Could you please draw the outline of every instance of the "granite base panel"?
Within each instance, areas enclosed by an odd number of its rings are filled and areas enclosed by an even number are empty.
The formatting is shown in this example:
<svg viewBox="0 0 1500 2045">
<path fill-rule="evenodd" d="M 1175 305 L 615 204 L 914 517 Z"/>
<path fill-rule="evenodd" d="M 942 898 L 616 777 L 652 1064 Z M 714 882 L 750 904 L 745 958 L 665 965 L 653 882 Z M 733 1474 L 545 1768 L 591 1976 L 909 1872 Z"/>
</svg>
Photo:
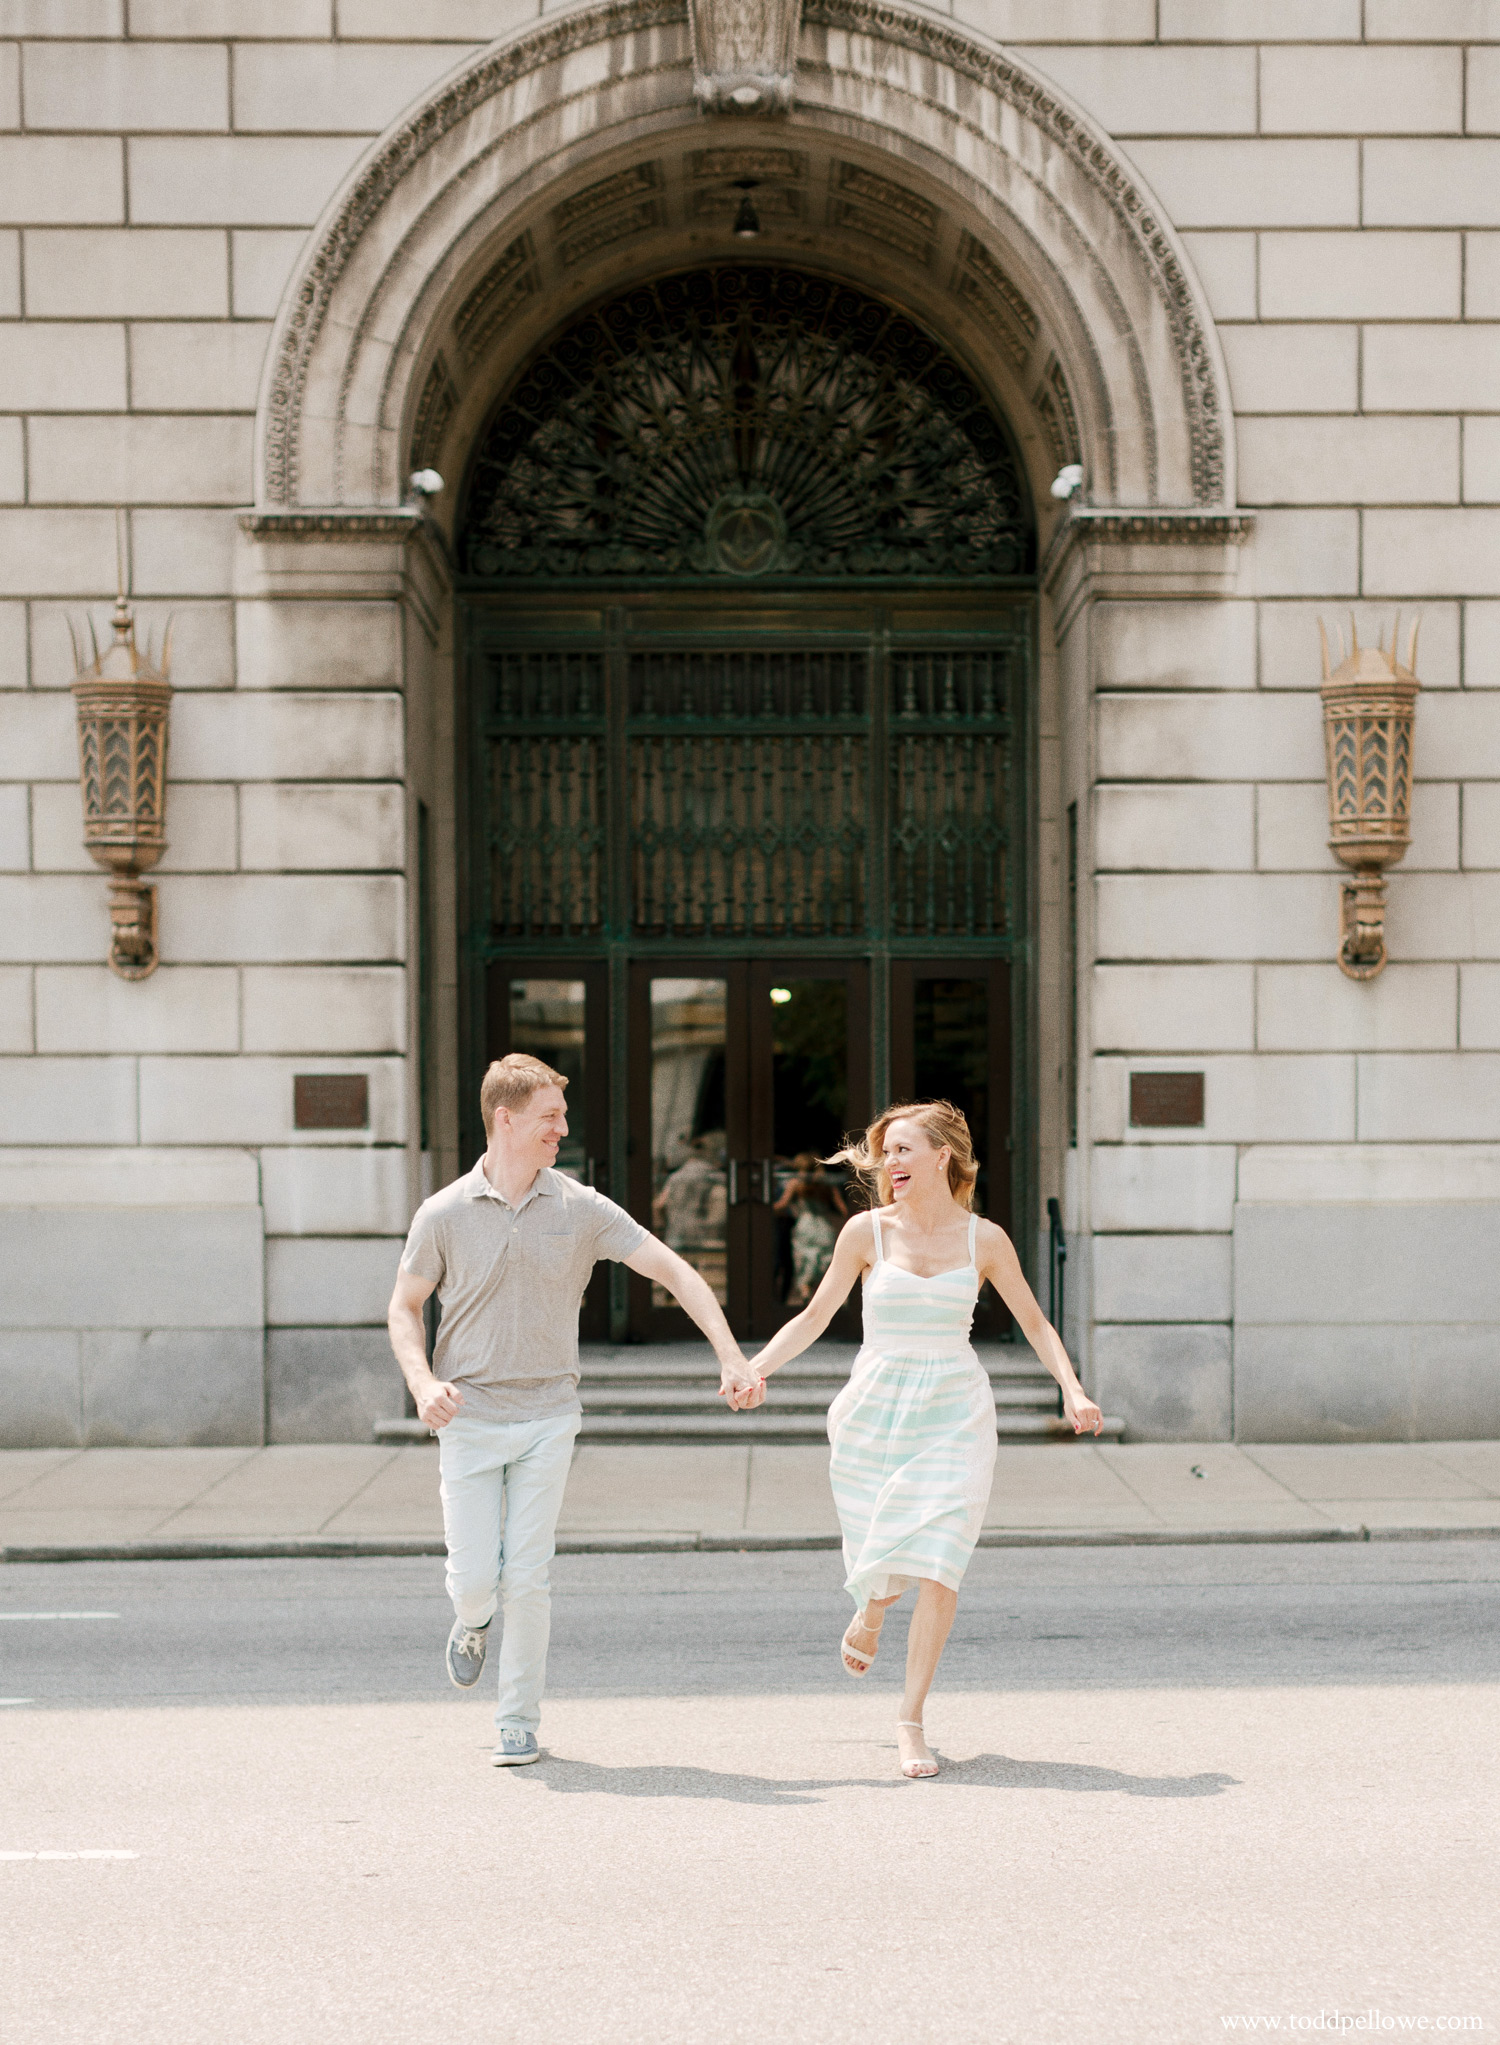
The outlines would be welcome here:
<svg viewBox="0 0 1500 2045">
<path fill-rule="evenodd" d="M 44 1329 L 0 1330 L 0 1449 L 81 1448 L 84 1444 L 82 1409 L 81 1338 L 77 1330 Z"/>
<path fill-rule="evenodd" d="M 1224 1324 L 1098 1324 L 1094 1330 L 1089 1391 L 1108 1414 L 1124 1417 L 1126 1441 L 1228 1441 L 1232 1431 L 1232 1382 L 1230 1329 Z"/>
<path fill-rule="evenodd" d="M 260 1329 L 174 1329 L 9 1330 L 0 1335 L 0 1448 L 254 1446 L 264 1441 L 264 1339 Z"/>
<path fill-rule="evenodd" d="M 231 1207 L 0 1207 L 0 1325 L 16 1329 L 197 1331 L 221 1329 L 233 1333 L 264 1326 L 264 1234 L 260 1206 Z"/>
<path fill-rule="evenodd" d="M 266 1339 L 267 1439 L 273 1443 L 371 1443 L 375 1421 L 402 1417 L 406 1412 L 405 1387 L 393 1357 L 387 1330 L 382 1327 L 272 1329 Z"/>
<path fill-rule="evenodd" d="M 1500 1322 L 1463 1325 L 1305 1326 L 1243 1326 L 1234 1331 L 1235 1440 L 1260 1443 L 1459 1440 L 1500 1438 Z"/>
<path fill-rule="evenodd" d="M 1239 1203 L 1234 1210 L 1232 1318 L 1238 1327 L 1267 1326 L 1390 1327 L 1431 1322 L 1458 1327 L 1493 1321 L 1500 1310 L 1500 1201 L 1428 1201 L 1414 1202 Z"/>
</svg>

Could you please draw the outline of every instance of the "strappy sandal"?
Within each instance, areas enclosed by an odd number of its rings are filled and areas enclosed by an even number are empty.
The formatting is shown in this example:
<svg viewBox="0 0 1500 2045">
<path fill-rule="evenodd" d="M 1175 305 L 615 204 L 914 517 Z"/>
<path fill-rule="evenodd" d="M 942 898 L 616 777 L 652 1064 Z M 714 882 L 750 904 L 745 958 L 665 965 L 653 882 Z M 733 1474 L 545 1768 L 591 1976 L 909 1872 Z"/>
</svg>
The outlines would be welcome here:
<svg viewBox="0 0 1500 2045">
<path fill-rule="evenodd" d="M 850 1623 L 841 1643 L 840 1664 L 847 1675 L 857 1678 L 867 1675 L 878 1652 L 878 1636 L 881 1628 L 871 1628 L 865 1624 L 862 1610 Z M 866 1654 L 850 1645 L 848 1633 L 857 1629 L 866 1632 L 874 1632 L 877 1636 L 877 1647 Z M 856 1668 L 850 1663 L 859 1663 Z"/>
<path fill-rule="evenodd" d="M 941 1766 L 934 1757 L 926 1760 L 918 1759 L 901 1762 L 901 1774 L 907 1779 L 929 1779 L 938 1775 Z M 898 1727 L 905 1727 L 923 1730 L 923 1721 L 898 1720 Z"/>
</svg>

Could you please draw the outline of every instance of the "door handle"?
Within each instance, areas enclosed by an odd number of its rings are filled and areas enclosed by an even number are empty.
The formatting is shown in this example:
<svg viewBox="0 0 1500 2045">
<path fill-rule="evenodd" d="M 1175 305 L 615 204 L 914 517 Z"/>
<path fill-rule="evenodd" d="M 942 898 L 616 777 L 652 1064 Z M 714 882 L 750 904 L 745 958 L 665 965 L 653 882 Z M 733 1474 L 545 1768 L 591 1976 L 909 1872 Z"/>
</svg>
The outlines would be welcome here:
<svg viewBox="0 0 1500 2045">
<path fill-rule="evenodd" d="M 773 1197 L 774 1160 L 752 1158 L 744 1160 L 730 1159 L 728 1167 L 729 1205 L 759 1202 L 770 1205 Z"/>
</svg>

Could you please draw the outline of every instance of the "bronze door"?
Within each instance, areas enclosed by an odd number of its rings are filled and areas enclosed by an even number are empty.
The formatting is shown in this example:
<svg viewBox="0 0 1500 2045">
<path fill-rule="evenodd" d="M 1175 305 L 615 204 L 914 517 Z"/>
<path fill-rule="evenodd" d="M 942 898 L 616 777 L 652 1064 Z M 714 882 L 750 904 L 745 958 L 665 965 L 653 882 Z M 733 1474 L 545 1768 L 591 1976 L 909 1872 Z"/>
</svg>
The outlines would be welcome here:
<svg viewBox="0 0 1500 2045">
<path fill-rule="evenodd" d="M 770 592 L 725 603 L 624 591 L 610 604 L 475 603 L 467 613 L 471 730 L 465 956 L 483 967 L 486 1016 L 470 1011 L 474 1052 L 529 1048 L 570 1074 L 570 1168 L 696 1257 L 741 1336 L 766 1336 L 795 1308 L 827 1233 L 792 1161 L 804 1151 L 822 1157 L 889 1098 L 950 1093 L 974 1116 L 986 1211 L 1008 1220 L 1012 1177 L 1010 985 L 1020 973 L 1027 775 L 1022 730 L 1030 614 L 1017 598 L 935 594 L 877 609 L 862 595 L 798 605 Z M 687 1318 L 617 1272 L 590 1291 L 584 1331 L 597 1340 L 693 1337 Z M 858 1334 L 857 1304 L 835 1332 Z"/>
<path fill-rule="evenodd" d="M 858 960 L 710 959 L 637 962 L 631 975 L 631 1210 L 699 1270 L 719 1299 L 737 1336 L 765 1337 L 795 1311 L 826 1268 L 834 1234 L 853 1197 L 842 1172 L 818 1165 L 868 1113 L 868 969 Z M 635 1279 L 631 1287 L 631 1330 L 651 1340 L 692 1334 L 688 1320 L 662 1290 Z M 843 1315 L 835 1332 L 847 1338 L 857 1333 L 857 1312 Z"/>
<path fill-rule="evenodd" d="M 607 969 L 601 962 L 552 961 L 543 956 L 491 966 L 488 985 L 486 1057 L 527 1050 L 568 1076 L 569 1131 L 558 1168 L 620 1201 L 700 1270 L 741 1338 L 765 1338 L 798 1308 L 822 1274 L 836 1229 L 863 1197 L 844 1172 L 797 1164 L 826 1157 L 871 1116 L 869 966 L 866 960 L 663 958 L 633 963 L 627 1014 L 629 1093 L 624 1169 L 612 1170 Z M 1010 968 L 1006 961 L 953 958 L 895 960 L 889 964 L 891 1099 L 947 1098 L 968 1116 L 981 1167 L 976 1205 L 1008 1230 L 1012 1228 Z M 614 1293 L 634 1340 L 693 1338 L 696 1331 L 667 1295 L 633 1277 Z M 581 1332 L 587 1341 L 611 1338 L 610 1272 L 602 1266 L 585 1298 Z M 975 1330 L 994 1339 L 1006 1332 L 1009 1317 L 987 1292 Z M 830 1331 L 839 1339 L 859 1338 L 858 1298 L 852 1299 Z"/>
</svg>

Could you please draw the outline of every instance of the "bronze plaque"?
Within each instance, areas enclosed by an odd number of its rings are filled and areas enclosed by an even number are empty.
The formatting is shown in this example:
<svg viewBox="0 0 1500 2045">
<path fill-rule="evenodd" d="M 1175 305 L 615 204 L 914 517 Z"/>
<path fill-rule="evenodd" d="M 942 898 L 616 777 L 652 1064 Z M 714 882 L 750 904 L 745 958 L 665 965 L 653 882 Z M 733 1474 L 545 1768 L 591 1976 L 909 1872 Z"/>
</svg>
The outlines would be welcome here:
<svg viewBox="0 0 1500 2045">
<path fill-rule="evenodd" d="M 294 1076 L 294 1126 L 298 1129 L 363 1129 L 369 1125 L 368 1076 L 361 1074 L 299 1074 Z"/>
<path fill-rule="evenodd" d="M 1204 1125 L 1205 1081 L 1203 1071 L 1191 1072 L 1133 1072 L 1130 1076 L 1130 1124 L 1134 1127 L 1200 1127 Z"/>
</svg>

